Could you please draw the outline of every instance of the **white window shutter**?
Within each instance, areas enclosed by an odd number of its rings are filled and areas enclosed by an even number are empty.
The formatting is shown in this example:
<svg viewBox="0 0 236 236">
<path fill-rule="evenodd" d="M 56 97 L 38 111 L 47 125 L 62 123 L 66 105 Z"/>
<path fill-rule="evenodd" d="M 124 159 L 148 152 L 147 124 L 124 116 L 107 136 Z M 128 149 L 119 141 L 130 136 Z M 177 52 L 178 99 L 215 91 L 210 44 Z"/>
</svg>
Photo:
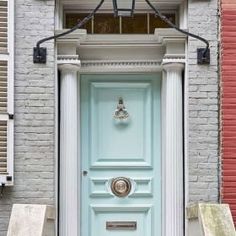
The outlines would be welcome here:
<svg viewBox="0 0 236 236">
<path fill-rule="evenodd" d="M 13 154 L 14 146 L 14 0 L 0 0 L 0 187 L 3 183 L 7 186 L 13 185 L 14 163 L 14 152 Z"/>
<path fill-rule="evenodd" d="M 8 51 L 7 47 L 8 45 L 8 1 L 1 0 L 0 3 L 0 53 L 5 53 L 5 55 Z"/>
</svg>

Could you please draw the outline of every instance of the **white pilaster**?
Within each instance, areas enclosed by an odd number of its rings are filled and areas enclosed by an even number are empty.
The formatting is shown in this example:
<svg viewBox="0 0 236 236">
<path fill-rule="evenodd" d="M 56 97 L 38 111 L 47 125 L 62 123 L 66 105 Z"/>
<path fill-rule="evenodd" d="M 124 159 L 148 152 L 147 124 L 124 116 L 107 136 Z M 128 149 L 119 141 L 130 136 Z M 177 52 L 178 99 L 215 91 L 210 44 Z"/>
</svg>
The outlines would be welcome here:
<svg viewBox="0 0 236 236">
<path fill-rule="evenodd" d="M 183 214 L 184 210 L 183 187 L 183 103 L 182 80 L 182 73 L 184 66 L 182 63 L 170 62 L 162 65 L 165 71 L 165 75 L 163 76 L 162 91 L 162 99 L 163 103 L 162 106 L 163 136 L 163 169 L 165 178 L 165 182 L 163 186 L 164 206 L 165 221 L 164 228 L 164 236 L 183 236 Z"/>
<path fill-rule="evenodd" d="M 60 218 L 59 227 L 60 236 L 73 236 L 78 235 L 78 224 L 79 220 L 78 209 L 78 191 L 79 193 L 78 168 L 79 164 L 78 159 L 78 107 L 77 103 L 78 99 L 77 73 L 80 67 L 80 61 L 74 56 L 70 58 L 68 56 L 58 61 L 58 63 L 61 74 L 60 75 L 61 80 L 60 103 L 60 199 L 59 220 Z"/>
</svg>

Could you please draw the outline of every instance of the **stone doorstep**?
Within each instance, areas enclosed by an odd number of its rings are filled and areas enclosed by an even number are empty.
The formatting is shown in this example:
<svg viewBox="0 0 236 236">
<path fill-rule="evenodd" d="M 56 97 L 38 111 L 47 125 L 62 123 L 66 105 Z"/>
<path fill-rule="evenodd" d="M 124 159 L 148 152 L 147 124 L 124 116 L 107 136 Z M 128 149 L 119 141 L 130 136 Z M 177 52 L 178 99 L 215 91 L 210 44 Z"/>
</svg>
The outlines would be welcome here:
<svg viewBox="0 0 236 236">
<path fill-rule="evenodd" d="M 187 207 L 187 217 L 189 221 L 189 232 L 188 236 L 193 236 L 197 235 L 202 236 L 236 236 L 234 225 L 230 209 L 228 204 L 217 204 L 201 203 L 197 203 Z"/>
<path fill-rule="evenodd" d="M 7 236 L 33 236 L 31 235 L 38 236 L 50 236 L 54 235 L 54 229 L 55 211 L 54 207 L 45 205 L 20 204 L 14 204 L 12 210 Z"/>
</svg>

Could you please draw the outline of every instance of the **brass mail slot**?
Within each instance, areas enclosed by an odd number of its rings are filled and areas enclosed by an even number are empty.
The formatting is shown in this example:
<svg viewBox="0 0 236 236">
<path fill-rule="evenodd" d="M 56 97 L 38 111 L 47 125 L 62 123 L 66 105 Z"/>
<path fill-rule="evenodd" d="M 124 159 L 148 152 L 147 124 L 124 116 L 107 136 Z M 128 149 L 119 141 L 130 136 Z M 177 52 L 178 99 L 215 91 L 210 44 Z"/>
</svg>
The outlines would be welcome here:
<svg viewBox="0 0 236 236">
<path fill-rule="evenodd" d="M 137 228 L 137 222 L 131 221 L 113 221 L 109 222 L 106 222 L 106 229 L 109 230 L 136 230 Z"/>
</svg>

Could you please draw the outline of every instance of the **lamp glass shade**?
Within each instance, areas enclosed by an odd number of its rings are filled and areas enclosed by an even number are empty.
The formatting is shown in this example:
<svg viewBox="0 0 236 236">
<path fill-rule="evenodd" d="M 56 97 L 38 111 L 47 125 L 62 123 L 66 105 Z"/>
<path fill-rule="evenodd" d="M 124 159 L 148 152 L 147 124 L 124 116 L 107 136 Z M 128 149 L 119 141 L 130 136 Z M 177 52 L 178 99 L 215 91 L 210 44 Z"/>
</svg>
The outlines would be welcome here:
<svg viewBox="0 0 236 236">
<path fill-rule="evenodd" d="M 135 5 L 135 0 L 113 0 L 113 2 L 114 12 L 115 16 L 133 16 Z"/>
</svg>

